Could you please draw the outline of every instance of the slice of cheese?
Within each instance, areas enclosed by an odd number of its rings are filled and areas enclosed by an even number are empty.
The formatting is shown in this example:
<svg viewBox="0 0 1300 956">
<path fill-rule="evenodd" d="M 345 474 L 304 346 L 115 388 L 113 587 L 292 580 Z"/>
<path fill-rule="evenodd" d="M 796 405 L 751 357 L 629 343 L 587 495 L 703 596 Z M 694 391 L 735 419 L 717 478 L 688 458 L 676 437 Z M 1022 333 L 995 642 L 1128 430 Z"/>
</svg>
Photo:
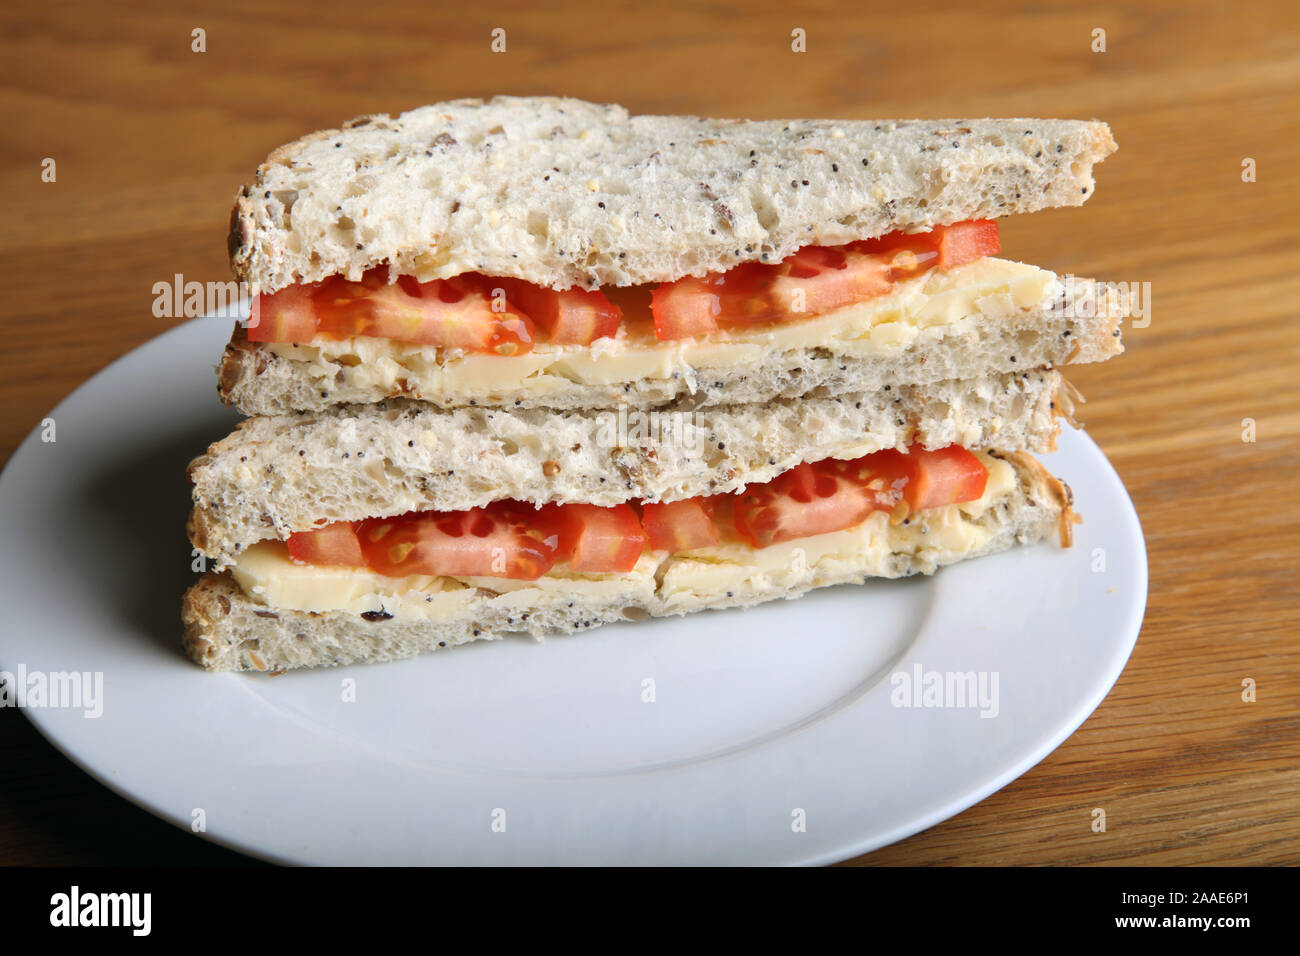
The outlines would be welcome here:
<svg viewBox="0 0 1300 956">
<path fill-rule="evenodd" d="M 757 549 L 730 535 L 719 546 L 671 555 L 663 552 L 645 552 L 629 573 L 577 573 L 562 562 L 538 580 L 520 581 L 497 578 L 414 576 L 393 579 L 365 569 L 315 567 L 292 563 L 283 542 L 267 541 L 250 547 L 231 568 L 234 579 L 248 596 L 270 607 L 314 612 L 383 613 L 397 618 L 438 620 L 456 615 L 483 593 L 507 594 L 523 613 L 542 595 L 565 595 L 582 600 L 623 594 L 645 607 L 670 612 L 677 607 L 710 602 L 712 596 L 770 586 L 797 588 L 816 577 L 833 578 L 848 570 L 862 576 L 883 573 L 892 554 L 916 554 L 940 563 L 979 549 L 990 534 L 976 519 L 1017 490 L 1015 471 L 1006 461 L 975 452 L 990 473 L 984 494 L 975 501 L 918 512 L 906 524 L 892 525 L 886 512 L 877 512 L 859 526 Z"/>
</svg>

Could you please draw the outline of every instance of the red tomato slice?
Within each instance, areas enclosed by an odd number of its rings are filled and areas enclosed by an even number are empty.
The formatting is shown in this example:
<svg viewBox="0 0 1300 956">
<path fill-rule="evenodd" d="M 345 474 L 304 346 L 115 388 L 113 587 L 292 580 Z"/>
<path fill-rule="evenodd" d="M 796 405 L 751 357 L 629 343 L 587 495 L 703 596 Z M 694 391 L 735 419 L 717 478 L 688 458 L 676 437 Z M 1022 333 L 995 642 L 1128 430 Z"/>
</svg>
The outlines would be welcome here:
<svg viewBox="0 0 1300 956">
<path fill-rule="evenodd" d="M 632 571 L 647 542 L 654 551 L 678 552 L 717 545 L 720 539 L 709 499 L 697 498 L 674 503 L 644 503 L 640 520 L 630 504 L 605 507 L 583 504 L 550 505 L 538 510 L 510 500 L 467 511 L 414 513 L 394 518 L 339 523 L 289 537 L 290 558 L 301 563 L 336 566 L 366 566 L 383 575 L 480 576 L 533 580 L 550 570 L 556 560 L 566 557 L 574 571 L 596 573 Z M 801 465 L 728 501 L 737 533 L 756 547 L 847 529 L 863 522 L 875 509 L 891 510 L 904 501 L 911 512 L 977 499 L 984 494 L 988 472 L 972 453 L 956 445 L 930 452 L 916 444 L 906 452 L 887 450 L 850 461 L 829 460 Z"/>
<path fill-rule="evenodd" d="M 359 523 L 356 530 L 368 567 L 380 574 L 397 577 L 415 574 L 441 576 L 488 576 L 532 581 L 550 570 L 557 556 L 558 540 L 538 519 L 536 510 L 513 502 L 497 502 L 488 506 L 465 511 L 410 514 L 390 519 L 369 519 Z"/>
<path fill-rule="evenodd" d="M 956 445 L 928 452 L 920 446 L 913 446 L 907 455 L 897 457 L 909 460 L 910 481 L 903 489 L 904 497 L 913 511 L 918 511 L 977 499 L 984 494 L 988 477 L 987 468 L 969 451 Z"/>
<path fill-rule="evenodd" d="M 677 552 L 718 545 L 720 538 L 718 530 L 714 524 L 706 502 L 698 498 L 666 503 L 644 503 L 641 518 L 650 549 L 658 551 Z"/>
<path fill-rule="evenodd" d="M 470 274 L 423 283 L 405 275 L 390 285 L 382 268 L 368 271 L 360 282 L 353 282 L 334 276 L 317 284 L 312 297 L 320 332 L 337 337 L 362 335 L 445 348 L 455 348 L 510 356 L 531 350 L 535 336 L 530 318 L 511 306 L 504 297 L 493 298 L 491 280 Z"/>
<path fill-rule="evenodd" d="M 256 303 L 257 323 L 250 322 L 248 337 L 257 342 L 306 342 L 319 335 L 335 338 L 371 336 L 424 345 L 492 353 L 507 356 L 530 351 L 534 341 L 533 321 L 503 298 L 493 299 L 489 280 L 475 274 L 423 283 L 405 275 L 389 285 L 384 268 L 369 270 L 358 283 L 336 276 L 317 283 L 292 286 L 273 294 L 260 296 Z"/>
<path fill-rule="evenodd" d="M 660 284 L 651 295 L 657 338 L 667 341 L 709 334 L 721 328 L 750 323 L 777 322 L 827 313 L 889 292 L 894 283 L 934 268 L 951 268 L 1001 251 L 996 222 L 984 220 L 958 223 L 915 234 L 898 233 L 836 247 L 805 247 L 776 265 L 745 263 L 723 273 Z"/>
<path fill-rule="evenodd" d="M 255 342 L 282 342 L 299 343 L 309 341 L 317 335 L 317 325 L 312 304 L 312 291 L 310 286 L 293 285 L 271 295 L 259 295 L 254 299 L 247 331 L 249 340 Z"/>
<path fill-rule="evenodd" d="M 904 488 L 911 479 L 914 471 L 907 456 L 892 450 L 887 450 L 852 460 L 827 459 L 811 465 L 815 472 L 832 475 L 866 490 L 876 509 L 891 510 L 904 498 Z"/>
<path fill-rule="evenodd" d="M 364 567 L 365 561 L 355 527 L 349 522 L 337 522 L 317 530 L 290 534 L 287 543 L 289 557 L 296 563 L 323 566 L 352 567 Z"/>
<path fill-rule="evenodd" d="M 773 281 L 771 290 L 774 303 L 788 316 L 814 316 L 851 305 L 862 300 L 887 293 L 892 286 L 889 262 L 883 257 L 852 249 L 820 247 L 806 247 L 783 262 L 781 268 L 786 271 Z"/>
<path fill-rule="evenodd" d="M 946 227 L 939 227 L 935 231 L 940 233 L 938 269 L 947 269 L 969 263 L 990 255 L 995 255 L 1001 251 L 1000 238 L 996 222 L 991 220 L 958 222 Z"/>
<path fill-rule="evenodd" d="M 703 279 L 691 277 L 658 285 L 652 292 L 651 305 L 657 339 L 664 341 L 707 335 L 718 330 L 717 316 L 721 311 L 720 300 L 709 285 L 709 280 L 716 277 L 710 276 Z"/>
<path fill-rule="evenodd" d="M 901 501 L 906 501 L 910 512 L 978 499 L 984 492 L 988 475 L 981 461 L 960 445 L 929 451 L 916 444 L 906 454 L 890 449 L 850 461 L 830 460 L 801 465 L 760 486 L 751 486 L 738 498 L 733 510 L 736 531 L 756 547 L 854 527 L 876 510 L 891 510 Z"/>
<path fill-rule="evenodd" d="M 606 507 L 584 504 L 567 504 L 546 509 L 546 520 L 559 531 L 559 553 L 567 556 L 573 570 L 581 572 L 628 572 L 634 567 L 644 548 L 645 535 L 633 509 L 628 504 Z"/>
<path fill-rule="evenodd" d="M 862 466 L 871 474 L 881 478 L 887 487 L 900 493 L 912 512 L 977 499 L 983 495 L 988 477 L 986 467 L 969 451 L 956 445 L 930 451 L 914 444 L 907 453 L 886 450 L 848 464 Z"/>
<path fill-rule="evenodd" d="M 756 547 L 761 548 L 781 542 L 850 528 L 864 521 L 877 506 L 875 498 L 865 487 L 805 463 L 765 484 L 748 488 L 739 497 L 733 509 L 735 527 L 738 533 Z"/>
<path fill-rule="evenodd" d="M 561 292 L 516 279 L 489 279 L 488 282 L 503 289 L 509 301 L 523 310 L 534 323 L 545 331 L 548 342 L 558 345 L 588 345 L 597 338 L 612 337 L 617 334 L 622 311 L 600 290 L 586 290 L 576 287 Z"/>
<path fill-rule="evenodd" d="M 658 339 L 665 341 L 705 335 L 727 326 L 777 321 L 791 316 L 786 307 L 775 300 L 773 283 L 782 276 L 784 264 L 773 266 L 746 262 L 724 273 L 712 273 L 702 278 L 691 277 L 658 285 L 652 294 L 651 307 Z M 812 260 L 808 259 L 807 272 L 813 274 Z"/>
<path fill-rule="evenodd" d="M 988 220 L 958 222 L 947 226 L 937 226 L 927 232 L 910 234 L 899 232 L 875 239 L 851 244 L 864 251 L 887 256 L 890 260 L 894 280 L 906 278 L 931 268 L 950 269 L 1001 251 L 998 227 L 995 221 Z"/>
</svg>

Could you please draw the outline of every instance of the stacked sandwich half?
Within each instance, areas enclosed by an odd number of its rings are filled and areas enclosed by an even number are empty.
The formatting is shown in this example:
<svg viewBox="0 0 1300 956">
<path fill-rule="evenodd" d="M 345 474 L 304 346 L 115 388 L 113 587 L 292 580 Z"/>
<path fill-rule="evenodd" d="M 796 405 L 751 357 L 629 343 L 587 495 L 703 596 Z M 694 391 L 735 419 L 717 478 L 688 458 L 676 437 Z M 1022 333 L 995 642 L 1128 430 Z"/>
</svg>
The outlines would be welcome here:
<svg viewBox="0 0 1300 956">
<path fill-rule="evenodd" d="M 191 541 L 217 565 L 187 592 L 183 612 L 187 653 L 209 670 L 270 670 L 394 659 L 512 633 L 540 635 L 798 596 L 816 587 L 915 573 L 1047 538 L 1069 545 L 1071 493 L 1029 455 L 1052 448 L 1076 397 L 1058 369 L 1117 355 L 1125 307 L 1096 286 L 1002 257 L 997 217 L 1083 203 L 1093 192 L 1092 167 L 1116 148 L 1105 124 L 1059 120 L 747 121 L 628 115 L 622 108 L 551 97 L 441 103 L 395 117 L 369 116 L 277 149 L 238 196 L 229 235 L 232 266 L 256 296 L 249 321 L 237 327 L 220 365 L 219 394 L 251 417 L 192 463 Z"/>
</svg>

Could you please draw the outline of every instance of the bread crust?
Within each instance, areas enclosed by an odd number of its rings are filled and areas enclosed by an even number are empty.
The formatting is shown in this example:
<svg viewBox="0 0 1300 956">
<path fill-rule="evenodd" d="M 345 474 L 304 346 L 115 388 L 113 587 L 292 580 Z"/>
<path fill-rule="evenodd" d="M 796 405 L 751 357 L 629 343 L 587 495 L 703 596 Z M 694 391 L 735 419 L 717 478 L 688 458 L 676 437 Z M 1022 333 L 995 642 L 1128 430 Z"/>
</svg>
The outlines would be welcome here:
<svg viewBox="0 0 1300 956">
<path fill-rule="evenodd" d="M 1073 526 L 1082 522 L 1082 517 L 1073 509 L 1074 499 L 1072 490 L 1067 483 L 1051 474 L 1040 462 L 1022 451 L 999 451 L 991 453 L 1013 464 L 1023 479 L 1029 499 L 1036 502 L 1048 502 L 1050 507 L 1057 513 L 1057 529 L 1061 547 L 1068 548 L 1073 545 Z"/>
<path fill-rule="evenodd" d="M 340 274 L 354 278 L 381 262 L 422 279 L 444 278 L 468 271 L 519 278 L 556 288 L 660 282 L 730 268 L 744 261 L 778 261 L 806 244 L 839 244 L 899 230 L 1083 204 L 1095 190 L 1091 169 L 1117 147 L 1105 123 L 1051 119 L 887 120 L 731 120 L 678 116 L 631 116 L 621 107 L 559 97 L 501 97 L 437 103 L 399 115 L 367 115 L 276 148 L 236 198 L 230 244 L 232 270 L 257 293 Z"/>
</svg>

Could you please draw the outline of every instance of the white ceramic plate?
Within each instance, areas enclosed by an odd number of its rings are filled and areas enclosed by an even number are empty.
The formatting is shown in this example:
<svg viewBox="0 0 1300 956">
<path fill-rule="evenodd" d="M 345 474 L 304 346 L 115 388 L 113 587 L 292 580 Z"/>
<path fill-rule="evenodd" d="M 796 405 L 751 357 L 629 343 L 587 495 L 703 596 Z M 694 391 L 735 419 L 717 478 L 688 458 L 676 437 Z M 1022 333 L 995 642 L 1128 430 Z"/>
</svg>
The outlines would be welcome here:
<svg viewBox="0 0 1300 956">
<path fill-rule="evenodd" d="M 178 644 L 180 595 L 192 576 L 184 525 L 189 500 L 184 465 L 237 420 L 215 397 L 212 367 L 228 335 L 229 320 L 199 319 L 157 337 L 91 379 L 53 411 L 55 442 L 30 434 L 0 477 L 0 668 L 13 673 L 102 672 L 101 716 L 92 718 L 83 707 L 25 707 L 39 730 L 88 773 L 154 813 L 243 852 L 281 862 L 369 864 L 784 864 L 833 862 L 891 843 L 958 813 L 1016 778 L 1058 746 L 1096 708 L 1122 670 L 1140 629 L 1148 584 L 1144 540 L 1133 506 L 1112 467 L 1086 435 L 1068 431 L 1046 464 L 1073 486 L 1084 521 L 1069 552 L 1047 544 L 950 567 L 933 577 L 835 588 L 759 608 L 616 626 L 538 644 L 526 639 L 472 645 L 412 662 L 266 676 L 210 675 L 184 660 Z M 978 707 L 894 707 L 897 673 L 913 674 L 973 672 L 997 681 L 997 716 L 982 717 Z M 355 702 L 343 700 L 345 681 L 354 681 Z"/>
</svg>

